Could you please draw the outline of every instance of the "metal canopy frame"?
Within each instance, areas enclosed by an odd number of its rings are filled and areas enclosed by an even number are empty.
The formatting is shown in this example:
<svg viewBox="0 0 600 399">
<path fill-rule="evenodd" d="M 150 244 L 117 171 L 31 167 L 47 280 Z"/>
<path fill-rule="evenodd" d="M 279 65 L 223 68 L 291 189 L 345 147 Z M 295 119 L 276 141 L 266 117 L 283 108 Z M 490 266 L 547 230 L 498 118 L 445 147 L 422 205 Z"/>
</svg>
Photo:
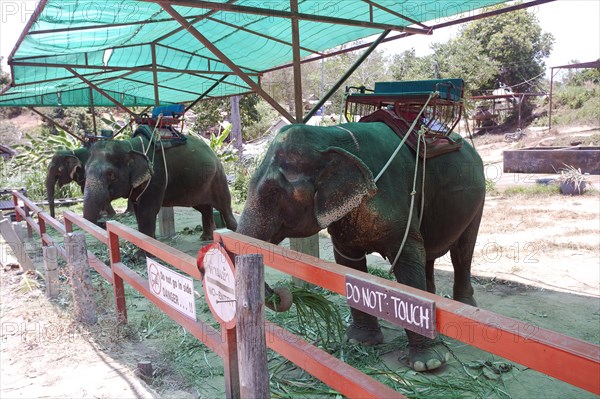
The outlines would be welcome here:
<svg viewBox="0 0 600 399">
<path fill-rule="evenodd" d="M 133 117 L 135 113 L 101 86 L 119 79 L 136 84 L 147 83 L 130 76 L 138 72 L 150 72 L 152 76 L 153 97 L 145 100 L 155 105 L 161 104 L 161 91 L 166 90 L 175 90 L 195 97 L 189 102 L 186 111 L 204 99 L 222 97 L 211 93 L 222 84 L 230 85 L 239 91 L 257 93 L 291 123 L 306 123 L 316 112 L 376 48 L 379 44 L 417 34 L 431 34 L 437 29 L 550 2 L 555 0 L 535 0 L 501 9 L 464 16 L 433 25 L 428 25 L 396 11 L 387 3 L 374 0 L 361 0 L 355 3 L 369 6 L 369 20 L 360 20 L 308 13 L 299 11 L 299 0 L 286 0 L 281 3 L 289 2 L 289 12 L 268 6 L 258 7 L 236 4 L 239 0 L 229 0 L 223 3 L 195 0 L 138 0 L 139 3 L 158 4 L 170 17 L 147 21 L 130 21 L 121 23 L 88 25 L 77 29 L 89 30 L 129 26 L 142 26 L 164 22 L 176 21 L 180 25 L 151 41 L 135 45 L 149 45 L 152 53 L 152 63 L 131 67 L 108 65 L 89 65 L 86 58 L 85 65 L 69 63 L 50 63 L 37 56 L 15 58 L 18 49 L 28 35 L 55 34 L 69 32 L 69 28 L 29 32 L 38 19 L 49 0 L 41 0 L 8 59 L 13 78 L 16 67 L 62 68 L 70 72 L 90 93 L 92 113 L 95 106 L 93 92 L 97 93 L 113 105 L 125 111 Z M 250 37 L 265 38 L 292 48 L 292 62 L 261 70 L 237 64 L 214 43 L 193 25 L 205 20 L 216 22 L 245 33 Z M 301 64 L 310 62 L 361 49 L 366 49 L 358 60 L 308 113 L 304 116 L 302 100 Z M 300 22 L 331 24 L 377 30 L 381 32 L 376 40 L 329 53 L 301 43 Z M 240 26 L 214 17 L 219 12 L 241 13 L 263 17 L 288 19 L 290 23 L 291 42 L 280 39 L 271 34 L 251 29 L 248 25 Z M 294 111 L 290 112 L 280 105 L 261 87 L 260 78 L 266 73 L 290 67 L 294 70 Z M 157 58 L 158 48 L 182 53 L 207 62 L 208 69 L 182 69 L 161 65 Z M 207 90 L 183 89 L 171 86 L 159 78 L 159 73 L 176 73 L 205 78 L 213 83 Z M 185 30 L 202 44 L 213 55 L 198 54 L 160 42 Z M 374 15 L 377 11 L 392 15 L 399 21 L 398 25 L 375 22 Z M 183 16 L 174 6 L 198 9 L 198 13 Z M 13 79 L 12 85 L 0 91 L 0 96 L 11 88 L 19 88 Z M 227 81 L 230 76 L 237 76 L 243 83 Z M 110 49 L 124 49 L 134 45 L 119 45 Z M 62 77 L 52 81 L 69 81 L 69 77 Z M 401 32 L 389 37 L 392 31 Z M 302 51 L 309 56 L 302 58 Z M 404 23 L 412 26 L 400 25 Z"/>
</svg>

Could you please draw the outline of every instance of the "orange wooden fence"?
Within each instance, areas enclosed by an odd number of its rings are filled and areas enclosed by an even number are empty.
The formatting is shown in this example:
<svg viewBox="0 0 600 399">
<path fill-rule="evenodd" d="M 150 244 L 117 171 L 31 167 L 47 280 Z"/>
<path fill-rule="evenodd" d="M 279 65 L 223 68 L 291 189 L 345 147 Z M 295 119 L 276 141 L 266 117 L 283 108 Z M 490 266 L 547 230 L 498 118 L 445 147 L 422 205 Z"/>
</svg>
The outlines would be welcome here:
<svg viewBox="0 0 600 399">
<path fill-rule="evenodd" d="M 596 394 L 600 394 L 600 347 L 596 345 L 481 309 L 460 303 L 371 275 L 232 232 L 222 230 L 215 233 L 215 238 L 231 255 L 262 254 L 266 265 L 308 282 L 345 296 L 345 276 L 355 276 L 382 286 L 431 299 L 436 302 L 436 330 L 445 335 L 516 362 Z M 216 330 L 202 321 L 194 321 L 175 311 L 150 292 L 148 281 L 123 264 L 120 258 L 120 239 L 128 241 L 196 279 L 201 279 L 194 258 L 119 223 L 107 222 L 107 232 L 73 213 L 68 211 L 64 213 L 65 223 L 64 232 L 70 232 L 75 224 L 109 246 L 112 267 L 93 261 L 89 262 L 97 271 L 113 284 L 118 316 L 125 322 L 127 317 L 124 283 L 129 284 L 220 356 L 224 361 L 227 397 L 238 396 L 235 328 Z M 268 346 L 331 387 L 348 397 L 403 397 L 399 393 L 276 325 L 267 321 L 266 330 Z M 43 212 L 19 193 L 14 192 L 16 215 L 27 221 L 28 226 L 42 236 L 44 246 L 52 239 L 48 236 L 43 240 L 47 224 L 62 232 L 62 226 Z M 32 211 L 38 215 L 38 225 L 31 215 Z M 19 199 L 23 202 L 23 210 L 18 203 Z"/>
</svg>

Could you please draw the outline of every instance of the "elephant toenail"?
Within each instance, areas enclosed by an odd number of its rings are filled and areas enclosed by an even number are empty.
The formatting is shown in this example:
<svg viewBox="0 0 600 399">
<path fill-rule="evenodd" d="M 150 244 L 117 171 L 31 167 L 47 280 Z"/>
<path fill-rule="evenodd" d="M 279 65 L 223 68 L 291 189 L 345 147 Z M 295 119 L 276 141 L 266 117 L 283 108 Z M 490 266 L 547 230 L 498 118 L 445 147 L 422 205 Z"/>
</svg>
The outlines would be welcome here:
<svg viewBox="0 0 600 399">
<path fill-rule="evenodd" d="M 416 371 L 423 371 L 427 370 L 427 369 L 424 363 L 420 361 L 415 361 L 413 365 L 413 369 Z"/>
<path fill-rule="evenodd" d="M 439 360 L 437 359 L 432 359 L 427 362 L 427 369 L 429 370 L 433 370 L 439 368 L 442 364 L 443 363 Z"/>
</svg>

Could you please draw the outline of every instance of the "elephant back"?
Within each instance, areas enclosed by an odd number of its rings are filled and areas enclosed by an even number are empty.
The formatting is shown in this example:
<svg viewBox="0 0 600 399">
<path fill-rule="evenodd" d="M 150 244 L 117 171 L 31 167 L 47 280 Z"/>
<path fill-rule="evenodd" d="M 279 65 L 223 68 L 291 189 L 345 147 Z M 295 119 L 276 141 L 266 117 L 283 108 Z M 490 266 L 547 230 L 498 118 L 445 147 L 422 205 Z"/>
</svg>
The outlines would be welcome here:
<svg viewBox="0 0 600 399">
<path fill-rule="evenodd" d="M 162 149 L 168 149 L 186 144 L 188 137 L 180 133 L 170 126 L 166 127 L 152 127 L 148 125 L 141 124 L 134 132 L 132 138 L 142 137 L 151 142 L 153 141 L 161 144 L 155 146 L 155 151 L 162 151 Z"/>
</svg>

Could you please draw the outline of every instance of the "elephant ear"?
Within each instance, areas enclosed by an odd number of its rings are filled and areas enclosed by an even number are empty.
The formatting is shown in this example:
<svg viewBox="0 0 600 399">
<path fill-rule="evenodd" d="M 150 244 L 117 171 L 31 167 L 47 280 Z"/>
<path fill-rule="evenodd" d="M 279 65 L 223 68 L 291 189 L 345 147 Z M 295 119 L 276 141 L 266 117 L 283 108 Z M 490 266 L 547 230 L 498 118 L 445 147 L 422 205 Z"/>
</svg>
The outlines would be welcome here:
<svg viewBox="0 0 600 399">
<path fill-rule="evenodd" d="M 129 163 L 130 187 L 136 188 L 151 179 L 152 175 L 152 172 L 148 158 L 142 153 L 135 151 L 130 151 L 131 157 Z"/>
<path fill-rule="evenodd" d="M 324 228 L 343 217 L 352 210 L 359 206 L 365 196 L 373 193 L 377 190 L 372 173 L 369 169 L 360 159 L 341 148 L 333 147 L 326 150 L 322 154 L 328 161 L 325 167 L 316 178 L 315 209 L 316 218 L 320 227 Z"/>
<path fill-rule="evenodd" d="M 81 161 L 74 156 L 69 156 L 66 160 L 66 164 L 69 175 L 70 178 L 75 181 L 79 181 L 83 174 L 84 173 L 83 166 L 81 163 Z"/>
</svg>

